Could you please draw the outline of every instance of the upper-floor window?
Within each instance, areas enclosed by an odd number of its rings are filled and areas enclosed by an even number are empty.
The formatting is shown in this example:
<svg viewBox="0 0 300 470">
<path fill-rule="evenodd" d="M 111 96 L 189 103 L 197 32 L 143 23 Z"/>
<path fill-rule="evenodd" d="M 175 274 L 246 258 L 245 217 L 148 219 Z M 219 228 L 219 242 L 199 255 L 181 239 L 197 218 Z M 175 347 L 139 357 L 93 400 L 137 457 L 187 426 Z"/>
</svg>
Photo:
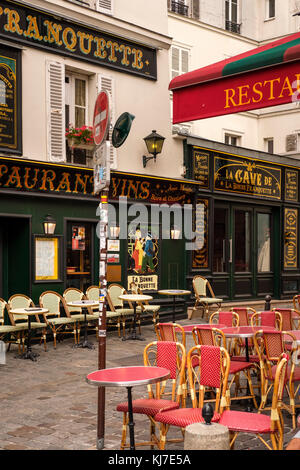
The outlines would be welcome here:
<svg viewBox="0 0 300 470">
<path fill-rule="evenodd" d="M 264 150 L 269 153 L 272 154 L 274 153 L 274 139 L 272 138 L 265 138 L 264 140 L 265 148 Z"/>
<path fill-rule="evenodd" d="M 270 19 L 275 17 L 275 0 L 266 0 L 266 19 Z"/>
<path fill-rule="evenodd" d="M 189 6 L 188 6 L 186 1 L 184 0 L 170 0 L 170 7 L 171 11 L 185 16 L 188 16 Z"/>
<path fill-rule="evenodd" d="M 103 13 L 111 15 L 113 14 L 113 0 L 66 0 L 69 2 L 93 9 L 95 9 L 100 12 Z"/>
<path fill-rule="evenodd" d="M 172 46 L 171 51 L 171 79 L 178 75 L 185 73 L 189 71 L 189 51 L 186 49 L 176 46 Z"/>
<path fill-rule="evenodd" d="M 240 25 L 238 22 L 238 0 L 225 0 L 225 29 L 232 32 L 239 33 L 240 33 Z"/>
<path fill-rule="evenodd" d="M 225 133 L 224 138 L 224 140 L 225 144 L 226 144 L 234 146 L 240 146 L 241 144 L 241 136 L 236 135 L 228 133 Z"/>
</svg>

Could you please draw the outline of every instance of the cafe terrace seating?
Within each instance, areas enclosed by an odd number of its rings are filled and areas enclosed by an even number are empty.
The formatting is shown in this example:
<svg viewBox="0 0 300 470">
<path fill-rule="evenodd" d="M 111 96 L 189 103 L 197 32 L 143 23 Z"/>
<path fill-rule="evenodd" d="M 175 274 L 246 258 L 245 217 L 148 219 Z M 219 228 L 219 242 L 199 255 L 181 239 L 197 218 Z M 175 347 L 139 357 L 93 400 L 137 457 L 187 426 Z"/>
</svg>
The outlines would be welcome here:
<svg viewBox="0 0 300 470">
<path fill-rule="evenodd" d="M 156 434 L 156 422 L 155 417 L 157 413 L 163 410 L 176 410 L 182 403 L 185 407 L 185 399 L 182 388 L 183 383 L 185 379 L 185 373 L 186 355 L 185 348 L 182 343 L 170 341 L 153 341 L 145 347 L 143 357 L 145 366 L 154 366 L 166 368 L 170 370 L 170 378 L 166 381 L 148 386 L 148 398 L 137 399 L 132 401 L 133 409 L 133 413 L 144 414 L 150 419 L 150 440 L 136 443 L 136 446 L 150 445 L 160 447 L 160 441 Z M 128 401 L 118 404 L 117 411 L 123 412 L 123 421 L 121 447 L 122 450 L 128 446 L 126 442 L 128 419 Z M 165 388 L 167 381 L 171 394 L 170 399 L 166 399 L 162 398 L 162 392 Z M 171 442 L 178 442 L 177 438 L 176 440 Z"/>
<path fill-rule="evenodd" d="M 109 295 L 110 303 L 110 310 L 119 313 L 121 318 L 123 333 L 123 338 L 125 335 L 126 320 L 129 316 L 131 320 L 133 319 L 134 311 L 132 304 L 128 302 L 130 308 L 125 308 L 123 300 L 119 299 L 119 295 L 127 294 L 127 291 L 119 284 L 114 283 L 109 285 L 107 291 Z M 140 325 L 139 313 L 137 311 L 137 318 L 136 322 L 139 327 L 139 332 L 141 332 Z"/>
<path fill-rule="evenodd" d="M 297 349 L 295 338 L 291 332 L 273 331 L 275 332 L 265 332 L 261 335 L 257 332 L 254 337 L 254 344 L 260 359 L 261 401 L 259 408 L 259 412 L 268 409 L 266 406 L 268 396 L 274 384 L 275 379 L 276 365 L 282 354 L 286 354 L 290 358 L 285 377 L 284 384 L 286 390 L 289 398 L 289 405 L 283 403 L 282 407 L 292 415 L 292 420 L 293 428 L 296 428 L 296 410 L 300 405 L 295 405 L 295 399 L 299 392 L 299 383 L 295 391 L 295 383 L 300 381 L 300 367 L 297 367 L 293 359 L 293 355 Z M 290 337 L 292 343 L 294 342 L 290 351 L 287 351 L 285 342 L 284 341 L 284 336 Z"/>
<path fill-rule="evenodd" d="M 41 308 L 48 309 L 49 313 L 43 313 L 44 321 L 49 327 L 52 333 L 53 337 L 53 345 L 56 350 L 56 340 L 58 335 L 73 334 L 75 344 L 77 344 L 77 330 L 76 319 L 70 316 L 69 312 L 65 311 L 66 316 L 61 316 L 61 308 L 65 308 L 64 307 L 63 297 L 59 294 L 53 291 L 44 291 L 40 296 L 39 300 L 39 304 Z"/>
<path fill-rule="evenodd" d="M 223 411 L 228 405 L 228 401 L 226 397 L 228 386 L 228 379 L 230 363 L 229 355 L 226 349 L 222 347 L 197 345 L 190 350 L 187 356 L 189 384 L 191 393 L 192 403 L 192 408 L 181 408 L 169 410 L 160 410 L 155 416 L 155 421 L 161 423 L 160 442 L 160 450 L 164 450 L 167 440 L 167 436 L 170 426 L 180 427 L 183 434 L 186 427 L 191 424 L 204 421 L 202 414 L 203 403 L 209 401 L 214 402 L 214 413 L 212 418 L 212 422 L 218 422 Z M 214 390 L 215 396 L 213 399 L 205 399 L 205 393 L 208 389 L 210 391 Z M 198 360 L 194 361 L 195 356 Z"/>
<path fill-rule="evenodd" d="M 218 310 L 218 311 L 212 313 L 209 318 L 209 324 L 214 325 L 222 325 L 230 327 L 235 327 L 239 326 L 239 317 L 237 313 L 230 311 L 227 312 Z M 228 338 L 228 340 L 226 337 L 226 347 L 230 354 L 231 356 L 234 351 L 235 351 L 236 347 L 237 339 Z"/>
<path fill-rule="evenodd" d="M 254 313 L 256 313 L 255 309 L 254 309 L 250 307 L 233 307 L 229 310 L 233 311 L 238 314 L 239 318 L 239 326 L 249 326 L 250 324 L 251 318 Z M 238 351 L 237 354 L 239 357 L 241 354 L 241 350 L 246 348 L 245 347 L 245 340 L 243 339 L 237 339 L 239 340 L 235 342 L 235 346 Z M 254 347 L 252 338 L 248 338 L 248 345 L 250 353 L 252 351 Z M 232 357 L 231 360 L 235 360 L 237 358 Z"/>
<path fill-rule="evenodd" d="M 24 352 L 24 332 L 25 328 L 23 326 L 19 326 L 5 325 L 4 322 L 4 314 L 7 304 L 4 299 L 0 298 L 0 340 L 8 344 L 8 351 L 11 344 L 18 344 L 18 350 L 21 355 L 21 345 Z"/>
<path fill-rule="evenodd" d="M 229 374 L 232 377 L 228 385 L 229 394 L 228 396 L 228 400 L 237 400 L 252 399 L 255 408 L 258 408 L 254 392 L 251 376 L 251 371 L 258 369 L 256 363 L 251 362 L 247 362 L 241 358 L 241 360 L 230 361 Z M 192 329 L 193 338 L 196 345 L 202 345 L 221 346 L 226 347 L 226 339 L 224 334 L 219 328 L 207 328 L 197 325 Z M 239 380 L 241 371 L 244 374 L 249 386 L 249 394 L 243 395 L 237 395 L 242 388 Z M 234 396 L 230 396 L 230 390 L 234 382 L 235 388 Z"/>
<path fill-rule="evenodd" d="M 153 321 L 154 325 L 159 321 L 159 313 L 160 305 L 157 305 L 149 304 L 149 301 L 140 301 L 138 302 L 137 303 L 137 311 L 140 315 L 142 320 L 146 316 L 151 316 Z M 133 281 L 130 285 L 130 289 L 133 294 L 143 294 L 143 291 L 138 287 L 136 285 Z"/>
<path fill-rule="evenodd" d="M 203 317 L 208 321 L 209 313 L 209 307 L 216 304 L 218 309 L 220 310 L 223 299 L 215 297 L 215 295 L 210 283 L 207 279 L 199 275 L 193 277 L 192 286 L 193 284 L 193 289 L 195 294 L 196 300 L 194 308 L 201 306 L 203 309 Z M 209 291 L 210 296 L 206 295 Z"/>
<path fill-rule="evenodd" d="M 76 320 L 77 330 L 77 340 L 79 344 L 80 339 L 80 335 L 81 323 L 84 323 L 85 319 L 84 315 L 81 308 L 76 306 L 68 306 L 68 302 L 79 301 L 86 299 L 84 294 L 81 290 L 71 287 L 66 289 L 63 293 L 63 305 L 67 316 Z M 98 316 L 90 313 L 86 315 L 86 322 L 98 322 Z M 95 328 L 93 324 L 93 329 Z"/>
<path fill-rule="evenodd" d="M 12 313 L 11 310 L 15 309 L 24 308 L 34 307 L 34 304 L 31 298 L 23 294 L 14 294 L 9 298 L 6 306 L 11 326 L 15 326 L 22 327 L 24 332 L 28 331 L 28 315 L 17 315 Z M 30 317 L 35 319 L 35 321 L 31 321 L 31 330 L 37 330 L 42 329 L 42 334 L 40 338 L 44 343 L 44 348 L 47 352 L 46 339 L 46 332 L 47 324 L 41 322 L 38 313 Z"/>
<path fill-rule="evenodd" d="M 174 323 L 158 323 L 156 324 L 155 325 L 155 330 L 157 337 L 159 341 L 170 341 L 181 342 L 185 347 L 186 345 L 185 332 L 183 328 L 180 324 Z"/>
<path fill-rule="evenodd" d="M 284 385 L 287 363 L 287 355 L 281 355 L 275 370 L 274 379 L 274 387 L 271 410 L 271 416 L 256 413 L 231 410 L 226 409 L 222 414 L 218 423 L 225 426 L 229 429 L 230 435 L 230 448 L 233 449 L 237 436 L 242 432 L 255 434 L 264 444 L 269 450 L 283 450 L 283 420 L 281 410 Z M 265 436 L 267 434 L 271 436 L 272 448 L 261 435 Z"/>
</svg>

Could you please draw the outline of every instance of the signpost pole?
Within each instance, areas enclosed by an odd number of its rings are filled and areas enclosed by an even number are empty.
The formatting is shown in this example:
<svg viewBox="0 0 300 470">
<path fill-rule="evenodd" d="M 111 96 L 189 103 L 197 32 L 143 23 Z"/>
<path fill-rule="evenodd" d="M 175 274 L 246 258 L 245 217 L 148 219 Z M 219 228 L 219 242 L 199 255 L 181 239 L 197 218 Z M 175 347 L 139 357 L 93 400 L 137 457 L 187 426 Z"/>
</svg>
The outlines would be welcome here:
<svg viewBox="0 0 300 470">
<path fill-rule="evenodd" d="M 94 108 L 93 125 L 93 136 L 96 147 L 94 154 L 94 194 L 100 194 L 100 222 L 98 226 L 100 229 L 98 233 L 99 239 L 99 309 L 98 332 L 98 369 L 106 369 L 106 305 L 107 283 L 107 243 L 108 221 L 108 200 L 110 177 L 109 144 L 105 140 L 107 135 L 110 118 L 109 94 L 102 90 L 97 97 Z M 98 394 L 97 446 L 97 450 L 102 450 L 104 446 L 105 416 L 105 387 L 98 387 Z"/>
<path fill-rule="evenodd" d="M 107 188 L 101 192 L 100 199 L 100 237 L 99 241 L 100 245 L 99 252 L 99 313 L 98 336 L 98 368 L 103 370 L 106 366 L 106 302 L 107 280 L 107 241 L 108 219 L 108 188 Z M 97 449 L 102 450 L 104 446 L 105 416 L 105 387 L 98 387 L 98 413 L 97 436 Z"/>
</svg>

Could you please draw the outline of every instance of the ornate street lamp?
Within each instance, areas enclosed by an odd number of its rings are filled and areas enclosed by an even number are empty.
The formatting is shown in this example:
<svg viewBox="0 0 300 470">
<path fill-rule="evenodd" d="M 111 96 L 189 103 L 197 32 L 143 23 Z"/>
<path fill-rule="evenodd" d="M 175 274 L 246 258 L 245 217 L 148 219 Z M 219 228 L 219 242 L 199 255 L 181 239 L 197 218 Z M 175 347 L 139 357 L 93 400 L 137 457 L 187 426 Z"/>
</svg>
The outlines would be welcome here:
<svg viewBox="0 0 300 470">
<path fill-rule="evenodd" d="M 155 162 L 156 160 L 156 156 L 160 153 L 161 153 L 165 138 L 158 134 L 157 134 L 155 130 L 153 130 L 151 134 L 144 138 L 148 152 L 154 156 L 150 157 L 143 156 L 143 167 L 145 168 L 149 160 L 154 159 Z"/>
</svg>

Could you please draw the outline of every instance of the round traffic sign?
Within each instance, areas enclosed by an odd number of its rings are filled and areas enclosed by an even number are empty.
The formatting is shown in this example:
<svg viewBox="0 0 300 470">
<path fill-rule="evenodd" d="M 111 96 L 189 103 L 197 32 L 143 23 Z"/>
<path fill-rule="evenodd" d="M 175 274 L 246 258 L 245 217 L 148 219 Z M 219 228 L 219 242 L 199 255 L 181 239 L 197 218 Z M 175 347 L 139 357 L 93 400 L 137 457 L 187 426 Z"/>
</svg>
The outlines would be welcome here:
<svg viewBox="0 0 300 470">
<path fill-rule="evenodd" d="M 94 108 L 93 125 L 93 130 L 94 142 L 96 146 L 101 145 L 107 134 L 110 119 L 109 112 L 109 94 L 105 91 L 101 91 L 97 97 Z"/>
</svg>

